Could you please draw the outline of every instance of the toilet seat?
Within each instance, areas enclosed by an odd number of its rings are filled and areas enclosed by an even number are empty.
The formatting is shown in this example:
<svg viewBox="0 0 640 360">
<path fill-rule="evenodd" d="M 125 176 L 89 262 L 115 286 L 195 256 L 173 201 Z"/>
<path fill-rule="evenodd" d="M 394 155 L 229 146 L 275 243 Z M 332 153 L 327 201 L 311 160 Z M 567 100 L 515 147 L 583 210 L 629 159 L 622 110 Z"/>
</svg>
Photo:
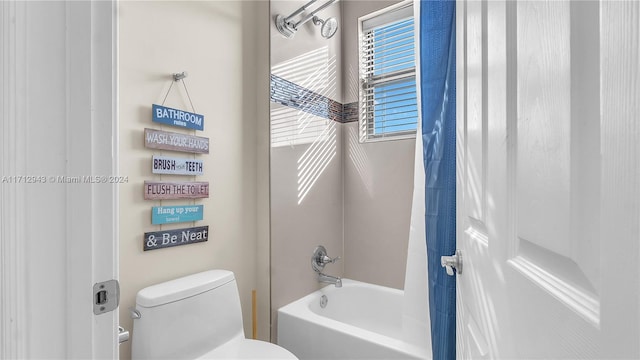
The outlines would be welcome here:
<svg viewBox="0 0 640 360">
<path fill-rule="evenodd" d="M 264 341 L 241 338 L 236 338 L 196 359 L 198 360 L 229 359 L 284 359 L 298 359 L 291 352 L 277 345 Z"/>
</svg>

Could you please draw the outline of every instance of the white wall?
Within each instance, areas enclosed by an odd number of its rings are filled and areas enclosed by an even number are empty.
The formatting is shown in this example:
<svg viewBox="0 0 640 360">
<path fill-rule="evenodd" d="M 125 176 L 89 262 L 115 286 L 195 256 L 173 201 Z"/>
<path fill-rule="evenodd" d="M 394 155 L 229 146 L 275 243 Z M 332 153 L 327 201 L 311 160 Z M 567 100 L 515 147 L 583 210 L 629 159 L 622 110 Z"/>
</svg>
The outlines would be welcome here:
<svg viewBox="0 0 640 360">
<path fill-rule="evenodd" d="M 127 309 L 134 305 L 136 292 L 149 285 L 203 270 L 219 268 L 233 270 L 236 276 L 242 304 L 246 336 L 251 336 L 251 291 L 256 288 L 258 301 L 258 338 L 269 339 L 269 275 L 268 260 L 268 148 L 268 3 L 261 1 L 190 1 L 132 2 L 126 1 L 119 4 L 119 63 L 120 173 L 129 177 L 129 182 L 120 187 L 120 273 L 121 285 L 120 324 L 132 330 L 132 322 Z M 190 202 L 204 205 L 204 221 L 163 226 L 163 229 L 208 225 L 211 234 L 208 242 L 146 252 L 142 250 L 143 233 L 161 229 L 150 220 L 152 206 L 179 204 L 185 201 L 143 201 L 143 180 L 177 180 L 178 176 L 154 176 L 149 169 L 152 154 L 161 154 L 197 158 L 204 161 L 205 174 L 196 180 L 210 182 L 210 198 Z M 145 127 L 192 134 L 196 132 L 156 124 L 151 121 L 151 103 L 161 103 L 172 81 L 170 74 L 186 70 L 189 74 L 185 81 L 197 113 L 205 115 L 205 130 L 196 135 L 210 138 L 210 155 L 192 155 L 146 149 L 143 142 L 143 131 Z M 182 84 L 176 82 L 164 105 L 182 109 L 191 108 Z M 130 342 L 121 345 L 121 359 L 130 358 Z M 193 182 L 197 177 L 179 177 Z"/>
</svg>

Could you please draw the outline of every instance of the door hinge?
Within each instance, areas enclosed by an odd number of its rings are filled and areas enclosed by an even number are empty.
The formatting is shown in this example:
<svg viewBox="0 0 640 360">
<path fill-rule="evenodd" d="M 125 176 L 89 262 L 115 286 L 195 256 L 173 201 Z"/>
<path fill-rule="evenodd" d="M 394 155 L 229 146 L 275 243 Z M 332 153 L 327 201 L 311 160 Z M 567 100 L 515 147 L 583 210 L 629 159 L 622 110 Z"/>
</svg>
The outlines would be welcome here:
<svg viewBox="0 0 640 360">
<path fill-rule="evenodd" d="M 118 307 L 120 294 L 119 284 L 117 280 L 108 280 L 108 281 L 97 283 L 93 285 L 93 311 L 95 315 L 98 315 L 113 311 Z"/>
</svg>

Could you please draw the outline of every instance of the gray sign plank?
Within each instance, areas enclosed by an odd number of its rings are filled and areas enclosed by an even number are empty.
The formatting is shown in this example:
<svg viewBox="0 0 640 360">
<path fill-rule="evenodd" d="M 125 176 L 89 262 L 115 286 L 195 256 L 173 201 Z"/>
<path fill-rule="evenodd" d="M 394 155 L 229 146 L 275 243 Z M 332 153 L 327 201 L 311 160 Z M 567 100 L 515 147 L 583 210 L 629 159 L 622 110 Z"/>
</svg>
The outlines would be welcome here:
<svg viewBox="0 0 640 360">
<path fill-rule="evenodd" d="M 144 238 L 143 247 L 144 251 L 154 250 L 164 248 L 179 246 L 208 241 L 209 235 L 209 226 L 200 226 L 202 227 L 197 227 L 149 232 L 144 233 Z"/>
</svg>

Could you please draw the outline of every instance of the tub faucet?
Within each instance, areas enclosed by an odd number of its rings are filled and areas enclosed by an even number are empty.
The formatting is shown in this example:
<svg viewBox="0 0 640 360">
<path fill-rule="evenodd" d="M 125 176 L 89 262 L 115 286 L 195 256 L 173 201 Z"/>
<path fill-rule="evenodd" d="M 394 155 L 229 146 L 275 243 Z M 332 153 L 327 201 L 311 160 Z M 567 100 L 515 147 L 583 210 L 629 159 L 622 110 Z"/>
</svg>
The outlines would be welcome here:
<svg viewBox="0 0 640 360">
<path fill-rule="evenodd" d="M 318 273 L 318 281 L 321 283 L 326 283 L 333 284 L 338 288 L 342 287 L 342 283 L 341 278 L 329 275 L 327 275 L 323 273 Z"/>
<path fill-rule="evenodd" d="M 318 281 L 322 283 L 326 283 L 333 284 L 337 287 L 342 287 L 342 282 L 340 278 L 324 274 L 322 271 L 327 264 L 335 263 L 340 257 L 333 258 L 333 259 L 328 256 L 325 247 L 320 245 L 315 249 L 311 259 L 312 268 L 318 275 Z"/>
</svg>

